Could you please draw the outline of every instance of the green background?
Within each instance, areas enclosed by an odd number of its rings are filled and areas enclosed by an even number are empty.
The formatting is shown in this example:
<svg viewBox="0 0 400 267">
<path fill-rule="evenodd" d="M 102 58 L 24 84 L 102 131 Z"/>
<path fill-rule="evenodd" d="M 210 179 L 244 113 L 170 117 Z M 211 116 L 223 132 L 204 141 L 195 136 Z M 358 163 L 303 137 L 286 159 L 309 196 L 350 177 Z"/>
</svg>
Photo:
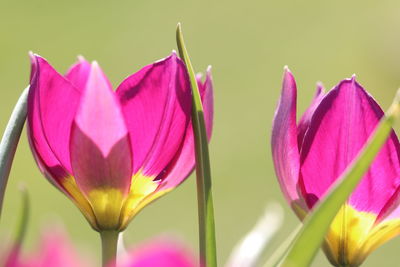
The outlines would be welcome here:
<svg viewBox="0 0 400 267">
<path fill-rule="evenodd" d="M 229 1 L 225 0 L 181 1 L 130 0 L 114 1 L 40 1 L 0 0 L 0 129 L 4 129 L 14 104 L 28 81 L 30 66 L 28 55 L 30 50 L 43 56 L 60 72 L 65 72 L 80 53 L 90 60 L 97 60 L 115 87 L 126 77 L 148 64 L 167 55 L 175 48 L 175 28 L 178 21 L 182 23 L 187 45 L 196 71 L 204 71 L 210 63 L 213 67 L 215 94 L 215 114 L 214 133 L 210 147 L 212 166 L 219 261 L 222 266 L 236 242 L 251 228 L 268 203 L 272 201 L 281 203 L 285 210 L 285 222 L 269 248 L 269 253 L 292 231 L 298 222 L 284 200 L 275 177 L 271 158 L 269 141 L 274 110 L 279 96 L 284 64 L 288 65 L 295 75 L 298 85 L 298 114 L 304 111 L 313 95 L 317 81 L 322 81 L 327 88 L 331 88 L 342 79 L 356 73 L 358 80 L 386 109 L 400 84 L 400 33 L 400 1 L 390 1 Z M 43 178 L 33 160 L 24 131 L 9 181 L 0 227 L 0 234 L 3 239 L 14 229 L 20 205 L 18 186 L 22 181 L 28 187 L 32 200 L 32 213 L 25 249 L 33 249 L 41 232 L 50 229 L 51 222 L 63 221 L 70 236 L 84 254 L 95 258 L 100 248 L 98 235 L 92 230 L 74 205 Z M 147 207 L 133 220 L 125 234 L 125 239 L 130 246 L 160 234 L 171 233 L 179 236 L 195 249 L 197 248 L 197 206 L 194 176 L 191 176 L 184 184 L 171 193 Z M 381 247 L 368 257 L 364 266 L 398 266 L 400 239 L 395 239 Z M 313 266 L 329 265 L 321 252 Z"/>
</svg>

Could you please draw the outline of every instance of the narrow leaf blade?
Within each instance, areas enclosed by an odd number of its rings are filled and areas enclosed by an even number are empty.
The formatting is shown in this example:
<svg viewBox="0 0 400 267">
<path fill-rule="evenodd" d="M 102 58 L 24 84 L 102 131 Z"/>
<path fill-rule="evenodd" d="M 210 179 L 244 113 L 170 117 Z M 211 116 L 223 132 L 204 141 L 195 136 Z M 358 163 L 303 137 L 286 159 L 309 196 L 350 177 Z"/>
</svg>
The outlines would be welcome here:
<svg viewBox="0 0 400 267">
<path fill-rule="evenodd" d="M 208 148 L 208 143 L 205 124 L 204 114 L 200 94 L 195 74 L 188 54 L 186 49 L 180 24 L 178 24 L 176 34 L 179 53 L 186 66 L 189 76 L 192 89 L 192 97 L 193 102 L 192 115 L 193 127 L 195 143 L 196 169 L 197 193 L 198 201 L 200 253 L 202 264 L 208 267 L 213 267 L 217 266 L 216 244 L 215 233 L 214 210 L 213 206 L 210 162 Z"/>
</svg>

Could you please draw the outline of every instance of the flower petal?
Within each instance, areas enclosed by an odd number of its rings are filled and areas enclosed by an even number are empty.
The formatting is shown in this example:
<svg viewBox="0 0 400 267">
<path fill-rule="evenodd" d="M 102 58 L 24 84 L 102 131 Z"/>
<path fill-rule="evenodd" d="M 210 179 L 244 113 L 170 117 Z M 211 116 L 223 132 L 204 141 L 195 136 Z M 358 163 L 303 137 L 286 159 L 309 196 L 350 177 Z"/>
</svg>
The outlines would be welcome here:
<svg viewBox="0 0 400 267">
<path fill-rule="evenodd" d="M 304 136 L 310 124 L 312 116 L 315 110 L 316 109 L 323 98 L 325 94 L 323 84 L 319 83 L 318 82 L 316 92 L 313 100 L 311 104 L 304 113 L 300 120 L 298 124 L 298 145 L 300 150 L 302 145 L 304 137 Z"/>
<path fill-rule="evenodd" d="M 272 128 L 271 142 L 273 159 L 276 172 L 281 188 L 289 204 L 293 204 L 292 201 L 299 199 L 296 187 L 299 173 L 299 153 L 297 141 L 296 108 L 297 89 L 294 78 L 289 69 L 285 69 L 281 95 L 278 106 L 276 110 Z"/>
<path fill-rule="evenodd" d="M 188 177 L 193 170 L 195 165 L 195 152 L 192 123 L 191 120 L 187 127 L 185 139 L 180 150 L 172 162 L 157 178 L 157 180 L 161 180 L 162 182 L 157 191 L 164 190 L 178 186 L 182 182 Z M 202 101 L 206 128 L 208 140 L 210 140 L 212 132 L 213 124 L 214 101 L 213 96 L 213 86 L 212 81 L 211 68 L 208 68 L 205 82 L 202 84 L 201 76 L 197 76 L 197 80 Z"/>
<path fill-rule="evenodd" d="M 76 88 L 55 71 L 47 61 L 38 55 L 32 56 L 33 73 L 31 76 L 31 85 L 29 98 L 30 114 L 29 116 L 30 130 L 32 134 L 31 139 L 33 140 L 36 151 L 42 158 L 45 164 L 57 165 L 57 160 L 67 172 L 72 173 L 71 168 L 69 154 L 69 139 L 72 122 L 79 100 L 79 93 Z M 54 155 L 53 159 L 50 154 Z M 46 149 L 46 141 L 48 145 Z"/>
<path fill-rule="evenodd" d="M 302 189 L 307 199 L 307 203 L 311 208 L 316 201 L 322 197 L 333 182 L 338 179 L 345 169 L 356 156 L 378 123 L 383 114 L 383 112 L 373 98 L 357 83 L 354 78 L 343 81 L 326 95 L 314 113 L 301 150 L 301 177 Z M 400 146 L 394 131 L 381 150 L 368 171 L 347 202 L 358 211 L 364 211 L 379 214 L 395 192 L 400 183 L 400 169 L 399 158 Z"/>
<path fill-rule="evenodd" d="M 79 92 L 82 92 L 85 87 L 90 73 L 91 68 L 91 64 L 87 61 L 81 56 L 78 57 L 78 62 L 73 65 L 67 72 L 65 76 L 65 77 L 70 83 L 74 85 Z"/>
<path fill-rule="evenodd" d="M 117 94 L 120 100 L 127 125 L 130 135 L 132 147 L 134 154 L 133 170 L 136 174 L 140 169 L 145 176 L 155 177 L 162 171 L 175 155 L 182 144 L 185 131 L 189 120 L 191 109 L 191 95 L 190 86 L 184 64 L 173 54 L 167 58 L 145 67 L 138 72 L 126 79 L 117 89 Z"/>
<path fill-rule="evenodd" d="M 152 267 L 156 266 L 167 267 L 197 267 L 196 260 L 192 253 L 182 245 L 177 243 L 176 241 L 160 240 L 156 240 L 152 242 L 144 245 L 133 251 L 123 260 L 120 267 Z"/>
<path fill-rule="evenodd" d="M 71 162 L 75 179 L 80 189 L 89 195 L 92 190 L 105 189 L 116 189 L 120 190 L 122 195 L 126 194 L 129 190 L 132 171 L 132 159 L 128 134 L 118 100 L 101 71 L 97 63 L 93 63 L 86 87 L 83 93 L 71 132 L 71 142 L 70 146 L 71 156 Z"/>
<path fill-rule="evenodd" d="M 27 129 L 28 139 L 35 159 L 40 169 L 50 181 L 58 187 L 60 187 L 60 180 L 68 175 L 68 174 L 54 154 L 49 145 L 43 131 L 39 103 L 39 90 L 32 84 L 28 97 Z M 35 78 L 35 74 L 37 62 L 35 58 L 32 58 L 32 66 L 31 77 Z"/>
</svg>

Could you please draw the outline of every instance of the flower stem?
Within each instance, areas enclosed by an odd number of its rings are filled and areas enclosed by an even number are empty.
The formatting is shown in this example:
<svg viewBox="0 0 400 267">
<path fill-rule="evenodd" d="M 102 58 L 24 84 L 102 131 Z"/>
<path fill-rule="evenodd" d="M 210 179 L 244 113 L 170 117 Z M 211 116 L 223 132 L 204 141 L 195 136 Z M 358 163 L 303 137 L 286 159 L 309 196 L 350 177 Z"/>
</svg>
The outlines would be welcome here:
<svg viewBox="0 0 400 267">
<path fill-rule="evenodd" d="M 114 266 L 116 265 L 116 261 L 117 247 L 119 236 L 119 232 L 115 230 L 105 230 L 107 231 L 103 231 L 99 232 L 101 237 L 102 249 L 102 267 L 111 266 L 109 265 Z"/>
<path fill-rule="evenodd" d="M 17 102 L 12 113 L 0 143 L 0 213 L 1 215 L 3 200 L 11 167 L 17 147 L 20 137 L 24 123 L 25 123 L 27 111 L 27 102 L 29 89 L 29 85 L 22 93 Z"/>
</svg>

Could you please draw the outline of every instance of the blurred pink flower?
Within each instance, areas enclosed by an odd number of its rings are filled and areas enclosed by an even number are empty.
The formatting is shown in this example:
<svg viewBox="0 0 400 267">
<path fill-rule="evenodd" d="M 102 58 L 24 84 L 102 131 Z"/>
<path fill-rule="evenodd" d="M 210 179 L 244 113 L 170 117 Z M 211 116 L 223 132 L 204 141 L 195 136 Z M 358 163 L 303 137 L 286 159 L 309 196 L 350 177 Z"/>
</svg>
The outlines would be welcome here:
<svg viewBox="0 0 400 267">
<path fill-rule="evenodd" d="M 3 261 L 5 260 L 4 267 L 45 267 L 49 266 L 66 267 L 85 267 L 94 266 L 88 261 L 83 259 L 76 253 L 76 249 L 72 246 L 65 233 L 61 230 L 52 228 L 44 232 L 42 239 L 35 252 L 25 256 L 21 249 L 21 244 L 14 244 L 8 254 Z"/>
<path fill-rule="evenodd" d="M 109 81 L 96 62 L 90 64 L 82 58 L 63 76 L 56 72 L 45 59 L 37 55 L 32 55 L 32 67 L 28 105 L 28 135 L 31 147 L 37 163 L 49 181 L 68 196 L 80 209 L 95 230 L 115 230 L 120 231 L 126 228 L 129 222 L 144 206 L 177 186 L 190 174 L 194 167 L 194 144 L 191 120 L 191 90 L 185 66 L 174 52 L 170 56 L 147 66 L 124 80 L 114 92 Z M 208 70 L 204 83 L 198 80 L 204 107 L 208 137 L 211 133 L 213 112 L 213 94 L 211 74 Z"/>
<path fill-rule="evenodd" d="M 272 151 L 275 168 L 281 188 L 287 200 L 301 220 L 324 195 L 331 186 L 356 156 L 384 114 L 373 98 L 356 82 L 355 77 L 342 81 L 329 92 L 325 94 L 321 85 L 318 86 L 316 96 L 298 123 L 296 119 L 296 98 L 297 92 L 295 80 L 290 71 L 286 68 L 284 77 L 281 97 L 274 118 L 272 134 Z M 362 263 L 368 254 L 381 245 L 398 234 L 400 230 L 400 208 L 398 207 L 400 187 L 400 146 L 396 133 L 392 133 L 358 186 L 341 209 L 332 224 L 328 233 L 323 247 L 331 263 L 337 266 L 357 266 Z"/>
<path fill-rule="evenodd" d="M 173 239 L 157 239 L 140 245 L 140 246 L 132 250 L 118 263 L 118 267 L 156 267 L 154 266 L 163 267 L 198 267 L 198 260 L 191 251 L 182 244 L 172 240 Z"/>
<path fill-rule="evenodd" d="M 64 231 L 59 229 L 51 228 L 45 232 L 39 245 L 34 253 L 26 255 L 21 251 L 21 244 L 15 244 L 9 252 L 0 261 L 0 265 L 6 267 L 85 267 L 95 266 L 92 261 L 83 258 L 78 254 L 76 249 L 71 243 Z M 187 248 L 184 244 L 170 238 L 157 238 L 157 239 L 141 244 L 119 258 L 117 267 L 199 267 L 198 260 L 194 255 L 191 250 Z M 116 267 L 111 264 L 110 267 Z"/>
</svg>

